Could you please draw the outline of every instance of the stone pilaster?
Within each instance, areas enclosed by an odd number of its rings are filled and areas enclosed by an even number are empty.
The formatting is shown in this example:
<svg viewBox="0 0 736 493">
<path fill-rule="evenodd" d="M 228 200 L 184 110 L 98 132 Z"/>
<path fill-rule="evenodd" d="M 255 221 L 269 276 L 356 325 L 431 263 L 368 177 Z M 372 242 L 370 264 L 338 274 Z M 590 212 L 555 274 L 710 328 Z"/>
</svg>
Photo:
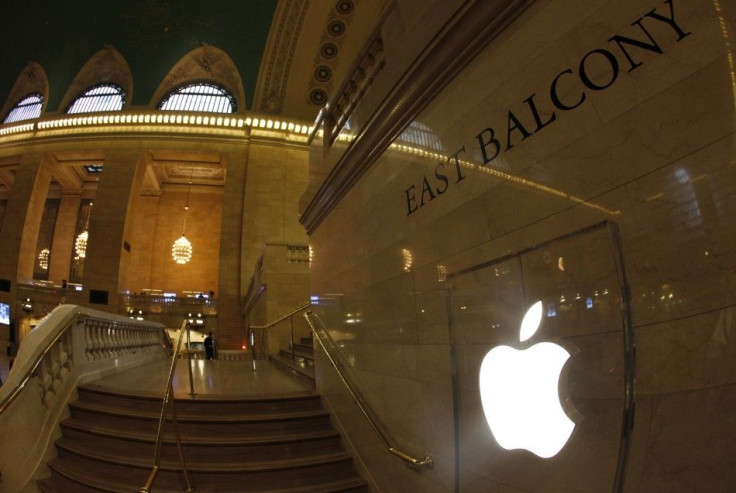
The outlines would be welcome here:
<svg viewBox="0 0 736 493">
<path fill-rule="evenodd" d="M 95 200 L 90 216 L 89 233 L 83 283 L 89 306 L 94 308 L 117 313 L 119 302 L 119 293 L 127 288 L 130 251 L 136 246 L 129 243 L 129 232 L 134 214 L 135 196 L 139 194 L 144 178 L 146 165 L 140 157 L 138 150 L 111 150 L 106 152 L 104 169 L 100 177 Z"/>
<path fill-rule="evenodd" d="M 17 169 L 10 197 L 9 197 L 0 236 L 0 279 L 11 280 L 11 293 L 15 293 L 16 282 L 30 282 L 33 278 L 36 245 L 42 216 L 52 174 L 52 165 L 49 159 L 41 153 L 24 154 Z"/>
<path fill-rule="evenodd" d="M 65 191 L 62 196 L 59 207 L 56 223 L 54 230 L 53 244 L 49 267 L 49 279 L 57 284 L 61 284 L 62 280 L 69 278 L 72 251 L 75 239 L 74 237 L 75 227 L 81 201 L 81 195 L 80 191 L 68 192 Z"/>
<path fill-rule="evenodd" d="M 224 163 L 227 168 L 227 177 L 225 188 L 222 215 L 219 260 L 219 293 L 216 293 L 218 308 L 218 319 L 217 336 L 220 347 L 224 349 L 239 348 L 245 342 L 247 330 L 242 315 L 242 296 L 241 278 L 243 268 L 241 254 L 245 184 L 249 153 L 249 146 L 243 146 L 225 156 Z"/>
</svg>

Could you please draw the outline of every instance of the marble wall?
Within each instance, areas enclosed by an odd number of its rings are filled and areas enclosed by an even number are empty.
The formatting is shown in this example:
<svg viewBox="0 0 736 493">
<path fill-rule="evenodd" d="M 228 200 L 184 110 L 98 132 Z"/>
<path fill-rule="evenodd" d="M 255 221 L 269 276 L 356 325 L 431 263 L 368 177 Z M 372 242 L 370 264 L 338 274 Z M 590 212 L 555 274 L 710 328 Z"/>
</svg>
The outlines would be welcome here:
<svg viewBox="0 0 736 493">
<path fill-rule="evenodd" d="M 316 195 L 305 201 L 322 208 L 322 218 L 310 224 L 312 295 L 320 297 L 314 309 L 336 340 L 367 398 L 401 447 L 433 456 L 435 469 L 412 472 L 385 453 L 326 366 L 318 371 L 318 383 L 378 491 L 497 492 L 537 491 L 726 492 L 736 487 L 736 428 L 731 417 L 736 406 L 736 256 L 734 236 L 736 163 L 736 4 L 719 0 L 597 0 L 585 1 L 547 0 L 530 3 L 422 107 L 417 107 L 410 123 L 332 206 Z M 477 378 L 485 353 L 503 343 L 521 349 L 541 341 L 555 341 L 572 353 L 562 373 L 559 396 L 576 427 L 564 448 L 551 459 L 499 446 L 484 419 Z M 350 155 L 370 128 L 402 75 L 416 69 L 400 47 L 429 46 L 449 28 L 461 29 L 446 6 L 440 11 L 447 22 L 414 22 L 427 16 L 426 2 L 399 1 L 383 26 L 387 65 L 341 137 L 329 152 L 312 152 L 312 175 L 334 179 L 323 168 L 350 166 Z M 529 343 L 520 343 L 518 328 L 527 309 L 539 299 L 545 308 L 539 331 Z M 450 65 L 454 54 L 450 48 L 440 53 Z"/>
</svg>

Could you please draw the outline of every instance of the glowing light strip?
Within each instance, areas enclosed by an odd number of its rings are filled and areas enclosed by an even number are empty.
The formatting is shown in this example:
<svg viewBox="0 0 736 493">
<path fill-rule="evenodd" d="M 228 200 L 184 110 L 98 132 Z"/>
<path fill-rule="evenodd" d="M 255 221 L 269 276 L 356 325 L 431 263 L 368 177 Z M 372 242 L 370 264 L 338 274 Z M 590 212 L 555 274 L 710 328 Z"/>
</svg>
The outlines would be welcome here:
<svg viewBox="0 0 736 493">
<path fill-rule="evenodd" d="M 596 204 L 589 202 L 584 199 L 546 185 L 514 175 L 489 167 L 479 165 L 469 161 L 463 160 L 459 160 L 460 166 L 488 174 L 500 179 L 505 180 L 555 196 L 561 197 L 577 203 L 603 212 L 610 215 L 620 215 L 622 211 L 616 210 L 610 210 Z M 392 143 L 389 147 L 394 150 L 423 157 L 446 161 L 448 157 L 436 152 L 431 152 L 424 149 L 403 144 Z"/>
<path fill-rule="evenodd" d="M 24 132 L 32 132 L 34 128 L 34 123 L 28 123 L 26 124 L 16 125 L 10 126 L 0 129 L 0 136 L 5 135 L 16 134 Z"/>
<path fill-rule="evenodd" d="M 570 200 L 584 206 L 598 210 L 607 214 L 616 216 L 621 214 L 621 210 L 610 210 L 581 198 L 568 193 L 543 184 L 539 183 L 489 167 L 481 166 L 472 162 L 464 160 L 459 160 L 460 166 L 488 174 L 503 180 L 507 180 L 523 186 L 556 196 Z M 390 145 L 390 149 L 404 153 L 438 160 L 447 161 L 449 157 L 437 152 L 429 151 L 423 148 L 394 142 Z M 347 132 L 343 132 L 338 134 L 335 140 L 348 142 L 353 140 L 355 136 Z M 315 135 L 321 138 L 325 135 L 322 129 L 318 129 Z"/>
<path fill-rule="evenodd" d="M 105 126 L 113 126 L 115 131 L 121 131 L 121 127 L 131 127 L 129 131 L 142 132 L 163 132 L 170 130 L 162 126 L 174 126 L 194 128 L 203 127 L 226 130 L 234 129 L 245 130 L 263 130 L 307 137 L 313 129 L 311 125 L 267 118 L 193 114 L 176 114 L 157 112 L 81 115 L 67 115 L 45 120 L 19 125 L 3 126 L 0 130 L 0 136 L 13 134 L 32 133 L 36 131 L 42 131 L 62 129 L 73 129 L 83 127 L 85 133 L 91 131 L 108 132 L 112 129 Z"/>
</svg>

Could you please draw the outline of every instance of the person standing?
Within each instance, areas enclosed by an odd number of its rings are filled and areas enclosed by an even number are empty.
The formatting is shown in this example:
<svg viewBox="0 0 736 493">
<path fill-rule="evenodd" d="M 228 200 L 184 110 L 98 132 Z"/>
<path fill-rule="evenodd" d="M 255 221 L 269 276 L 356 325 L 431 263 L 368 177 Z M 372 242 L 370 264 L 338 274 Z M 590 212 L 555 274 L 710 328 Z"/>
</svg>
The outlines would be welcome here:
<svg viewBox="0 0 736 493">
<path fill-rule="evenodd" d="M 215 345 L 212 331 L 210 331 L 208 336 L 205 337 L 204 342 L 204 346 L 207 360 L 213 360 L 215 353 Z"/>
</svg>

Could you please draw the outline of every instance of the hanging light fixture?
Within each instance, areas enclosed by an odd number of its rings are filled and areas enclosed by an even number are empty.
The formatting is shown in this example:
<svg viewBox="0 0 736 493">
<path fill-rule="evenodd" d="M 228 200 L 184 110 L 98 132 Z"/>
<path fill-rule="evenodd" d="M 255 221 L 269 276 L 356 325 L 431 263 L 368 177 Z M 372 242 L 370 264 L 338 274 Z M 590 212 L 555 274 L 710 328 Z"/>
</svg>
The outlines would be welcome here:
<svg viewBox="0 0 736 493">
<path fill-rule="evenodd" d="M 175 262 L 182 265 L 188 263 L 192 257 L 192 243 L 186 238 L 185 233 L 187 213 L 189 209 L 189 201 L 191 186 L 193 171 L 193 167 L 190 173 L 190 177 L 188 185 L 186 202 L 182 230 L 182 235 L 172 244 L 172 257 Z"/>
<path fill-rule="evenodd" d="M 91 212 L 92 202 L 90 202 L 85 221 L 85 227 L 83 231 L 78 235 L 75 241 L 75 250 L 77 257 L 82 259 L 86 257 L 86 251 L 87 243 L 89 238 L 88 227 L 89 219 Z"/>
<path fill-rule="evenodd" d="M 47 248 L 43 248 L 40 252 L 38 256 L 39 266 L 42 270 L 48 270 L 49 264 L 49 260 L 50 250 Z"/>
</svg>

